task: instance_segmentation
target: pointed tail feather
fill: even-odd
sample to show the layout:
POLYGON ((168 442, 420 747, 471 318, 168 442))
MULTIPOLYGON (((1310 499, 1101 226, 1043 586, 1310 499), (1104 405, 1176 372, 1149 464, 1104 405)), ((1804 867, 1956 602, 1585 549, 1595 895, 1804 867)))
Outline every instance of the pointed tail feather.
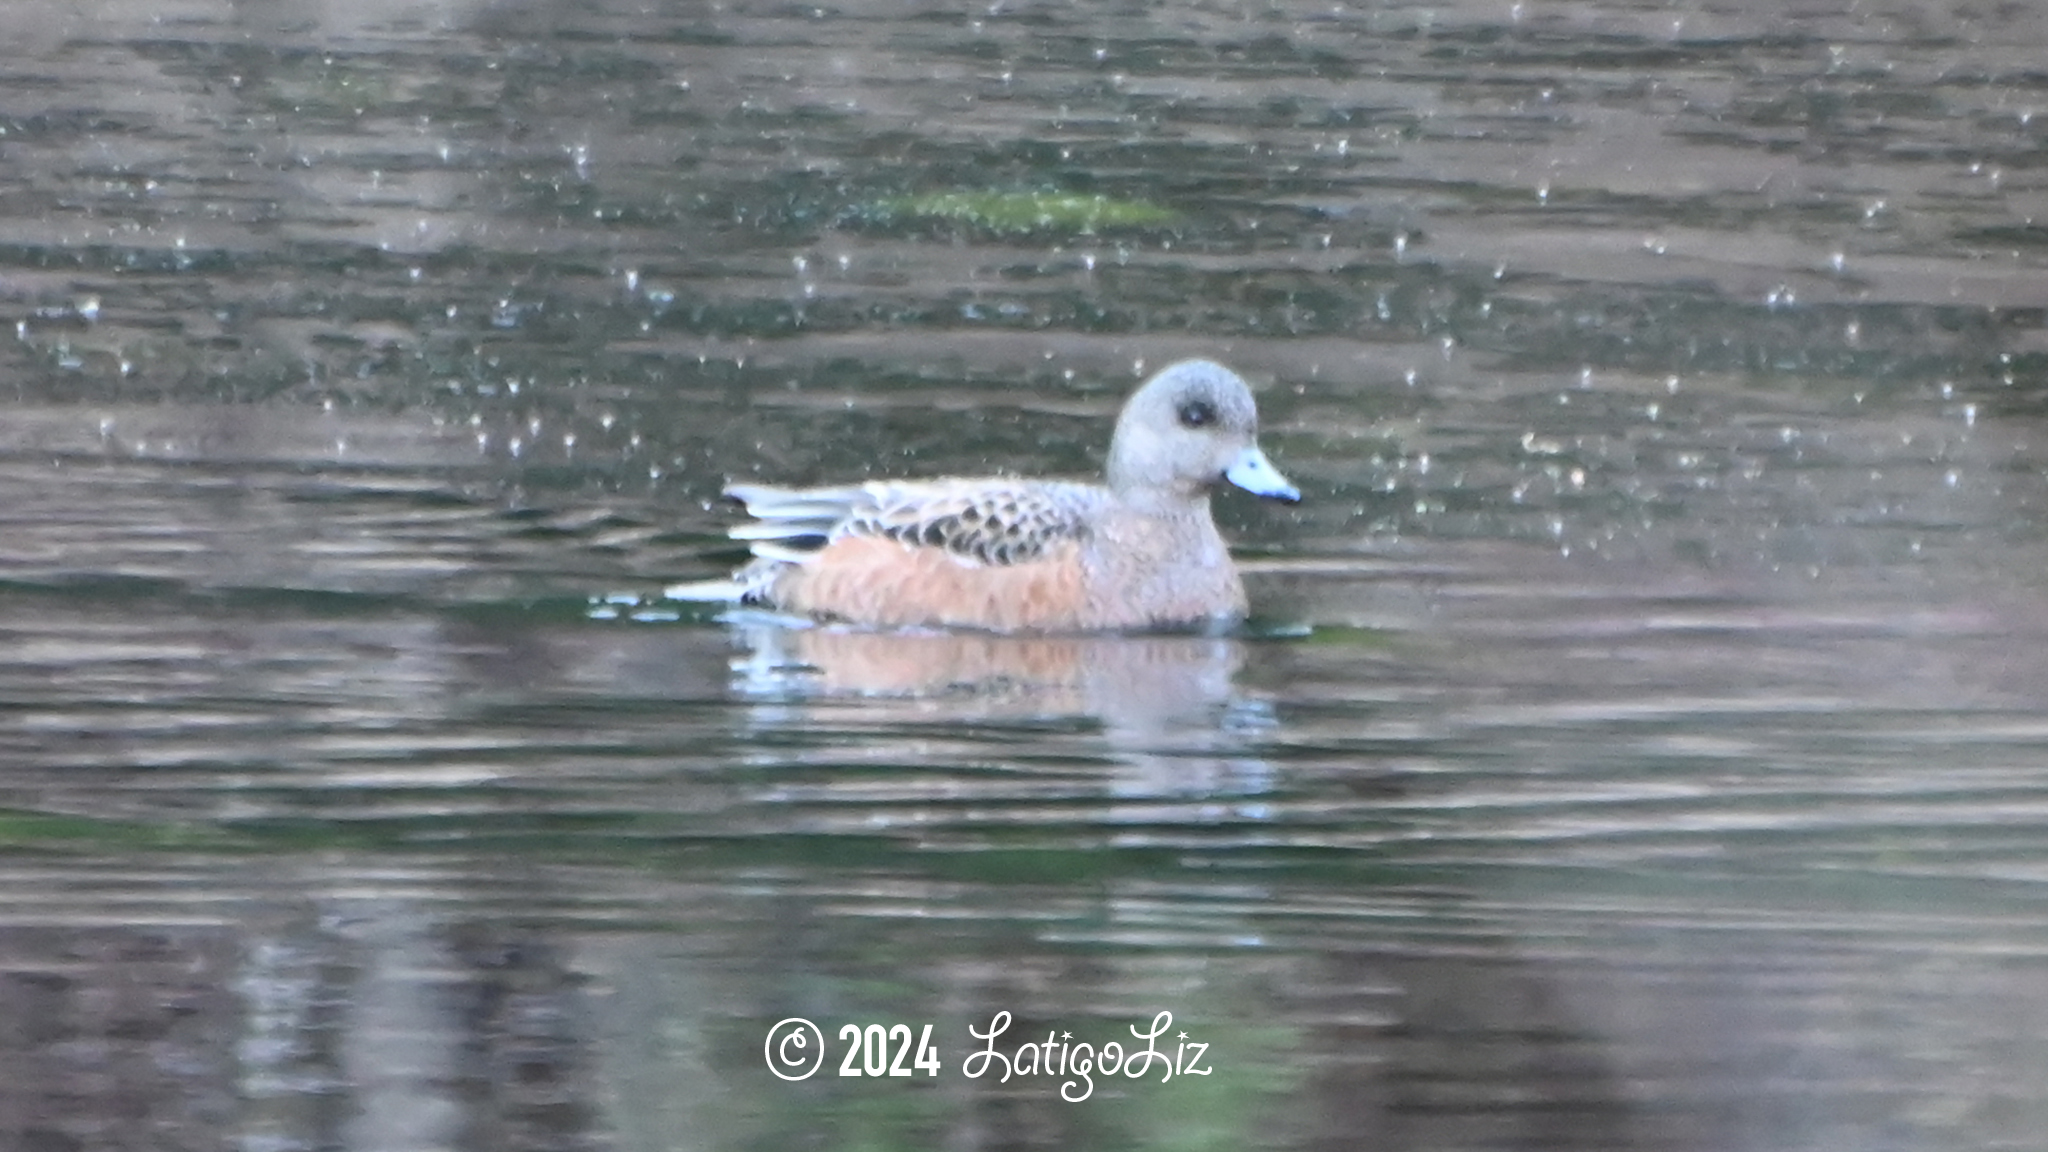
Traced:
POLYGON ((725 494, 743 503, 754 520, 731 527, 728 537, 747 542, 755 559, 728 578, 680 583, 663 589, 668 599, 699 602, 746 604, 768 603, 770 588, 788 566, 812 562, 864 491, 858 487, 795 489, 749 484, 731 484, 725 494))
POLYGON ((716 603, 741 603, 748 593, 746 588, 733 579, 719 579, 680 583, 668 586, 663 591, 664 598, 674 600, 716 603))
POLYGON ((782 488, 765 485, 733 484, 724 489, 726 495, 741 502, 750 514, 760 519, 781 521, 825 519, 835 521, 845 516, 864 496, 859 486, 800 489, 782 488))

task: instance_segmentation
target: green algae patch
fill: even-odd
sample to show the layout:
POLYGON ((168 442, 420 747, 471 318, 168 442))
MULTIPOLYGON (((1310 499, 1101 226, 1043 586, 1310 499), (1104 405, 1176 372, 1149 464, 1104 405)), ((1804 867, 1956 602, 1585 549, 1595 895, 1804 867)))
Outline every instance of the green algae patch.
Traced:
POLYGON ((1011 232, 1052 231, 1091 233, 1104 229, 1148 227, 1169 224, 1178 218, 1174 211, 1148 201, 1118 199, 1101 195, 1023 192, 948 192, 885 201, 881 206, 888 215, 950 219, 995 231, 1011 232))
POLYGON ((0 850, 27 850, 83 847, 104 850, 220 850, 239 846, 239 842, 223 831, 202 825, 169 822, 158 824, 14 809, 0 809, 0 850))

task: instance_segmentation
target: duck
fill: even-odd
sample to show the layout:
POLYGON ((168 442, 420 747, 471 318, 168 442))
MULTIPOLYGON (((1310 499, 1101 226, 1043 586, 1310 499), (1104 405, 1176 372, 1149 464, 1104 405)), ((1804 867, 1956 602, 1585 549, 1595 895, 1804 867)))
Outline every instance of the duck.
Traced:
POLYGON ((1253 392, 1240 375, 1216 361, 1195 359, 1172 364, 1147 379, 1124 403, 1113 432, 1101 482, 997 476, 894 480, 805 488, 736 482, 724 490, 753 518, 728 534, 749 543, 752 559, 726 579, 676 585, 664 590, 672 600, 723 602, 870 628, 967 629, 1001 633, 1085 633, 1171 629, 1224 630, 1244 620, 1248 608, 1244 584, 1212 517, 1211 493, 1225 482, 1264 498, 1293 503, 1302 495, 1262 452, 1253 392))

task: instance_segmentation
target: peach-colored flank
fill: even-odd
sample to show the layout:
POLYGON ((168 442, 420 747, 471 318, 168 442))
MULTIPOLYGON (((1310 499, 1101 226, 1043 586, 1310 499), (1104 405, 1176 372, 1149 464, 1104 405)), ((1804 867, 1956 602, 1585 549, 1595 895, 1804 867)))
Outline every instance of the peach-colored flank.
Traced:
POLYGON ((1080 546, 1070 541, 1050 549, 1041 559, 1006 565, 985 565, 968 561, 942 548, 907 544, 886 537, 845 536, 831 542, 812 561, 783 571, 774 588, 774 601, 781 607, 803 613, 884 626, 930 625, 975 627, 1000 631, 1074 631, 1089 627, 1080 546))

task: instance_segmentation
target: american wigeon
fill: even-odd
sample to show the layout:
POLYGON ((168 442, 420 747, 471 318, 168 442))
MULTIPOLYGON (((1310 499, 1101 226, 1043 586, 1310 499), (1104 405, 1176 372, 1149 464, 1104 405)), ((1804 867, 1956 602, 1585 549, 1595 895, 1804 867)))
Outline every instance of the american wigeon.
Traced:
POLYGON ((1210 513, 1210 489, 1223 480, 1262 496, 1296 502, 1300 493, 1272 465, 1256 443, 1256 405, 1244 380, 1220 364, 1194 359, 1169 366, 1148 380, 1125 403, 1111 441, 1104 484, 1011 478, 955 478, 796 489, 736 483, 727 489, 756 519, 731 530, 732 537, 751 541, 755 559, 727 579, 668 588, 670 598, 740 602, 865 625, 964 627, 1006 632, 1074 632, 1231 623, 1246 614, 1245 590, 1210 513))

